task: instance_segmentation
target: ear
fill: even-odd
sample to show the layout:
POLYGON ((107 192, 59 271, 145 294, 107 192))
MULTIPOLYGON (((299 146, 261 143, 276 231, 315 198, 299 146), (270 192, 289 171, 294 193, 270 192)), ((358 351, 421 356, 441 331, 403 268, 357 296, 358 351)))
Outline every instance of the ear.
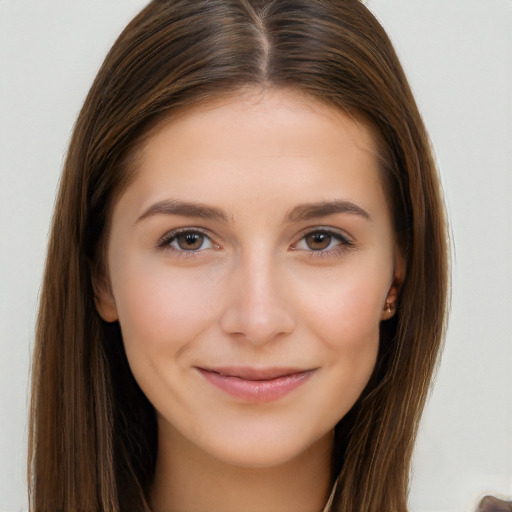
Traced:
POLYGON ((406 275, 406 265, 404 257, 397 248, 395 258, 395 264, 393 278, 387 294, 386 299, 381 317, 382 320, 387 320, 393 317, 397 309, 397 303, 400 295, 400 291, 406 275))
POLYGON ((93 287, 95 299, 95 305, 98 313, 105 322, 114 322, 118 320, 118 313, 111 287, 108 277, 102 271, 101 275, 93 277, 93 287))

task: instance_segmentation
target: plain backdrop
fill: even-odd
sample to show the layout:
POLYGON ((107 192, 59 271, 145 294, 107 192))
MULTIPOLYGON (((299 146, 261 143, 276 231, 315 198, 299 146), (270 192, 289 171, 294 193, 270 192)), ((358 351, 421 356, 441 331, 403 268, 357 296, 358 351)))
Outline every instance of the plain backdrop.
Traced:
MULTIPOLYGON (((411 512, 473 512, 479 497, 490 490, 512 497, 512 5, 511 0, 367 0, 369 6, 387 30, 401 58, 431 136, 440 169, 453 236, 453 280, 452 311, 443 360, 424 417, 415 454, 410 500, 411 512)), ((19 511, 27 509, 25 473, 29 363, 48 230, 59 175, 74 120, 93 78, 111 44, 128 21, 146 2, 141 0, 0 0, 0 475, 0 511, 19 511)))

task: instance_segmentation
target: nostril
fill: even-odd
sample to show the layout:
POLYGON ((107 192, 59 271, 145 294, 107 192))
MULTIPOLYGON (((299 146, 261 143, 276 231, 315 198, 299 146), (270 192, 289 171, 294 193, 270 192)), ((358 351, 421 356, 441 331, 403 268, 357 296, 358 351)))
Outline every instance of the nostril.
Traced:
POLYGON ((239 338, 244 339, 254 344, 264 345, 282 335, 291 333, 295 327, 295 322, 292 315, 283 305, 273 304, 257 304, 246 302, 238 302, 232 304, 224 310, 220 319, 220 325, 223 331, 230 335, 235 335, 239 338))
POLYGON ((220 326, 225 333, 255 344, 263 345, 281 335, 292 332, 295 327, 293 309, 287 294, 287 288, 283 286, 283 275, 277 272, 277 267, 269 254, 256 251, 249 251, 232 276, 228 292, 224 298, 225 302, 220 310, 220 326))

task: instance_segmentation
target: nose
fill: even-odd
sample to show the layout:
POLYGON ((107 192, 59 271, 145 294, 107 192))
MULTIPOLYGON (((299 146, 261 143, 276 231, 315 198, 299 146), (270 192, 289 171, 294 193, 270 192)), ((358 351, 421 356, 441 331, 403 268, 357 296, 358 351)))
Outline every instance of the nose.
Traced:
POLYGON ((289 299, 290 290, 285 286, 283 275, 270 258, 258 257, 254 254, 252 257, 242 258, 231 274, 225 306, 221 314, 220 325, 223 331, 231 335, 237 335, 255 345, 264 345, 282 335, 291 333, 294 329, 296 324, 289 299))

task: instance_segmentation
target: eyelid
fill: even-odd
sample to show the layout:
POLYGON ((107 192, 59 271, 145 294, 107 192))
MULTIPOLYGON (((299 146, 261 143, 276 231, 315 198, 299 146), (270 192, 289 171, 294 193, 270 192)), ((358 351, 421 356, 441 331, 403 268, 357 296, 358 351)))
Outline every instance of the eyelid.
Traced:
MULTIPOLYGON (((291 250, 301 251, 312 256, 320 257, 324 256, 335 255, 348 250, 354 247, 354 242, 351 236, 346 233, 346 231, 333 227, 320 225, 307 228, 303 230, 290 247, 291 250), (334 247, 327 249, 301 249, 296 246, 307 237, 316 233, 324 233, 340 241, 334 247)), ((180 256, 193 256, 198 254, 211 248, 219 249, 220 245, 216 242, 214 237, 209 230, 198 226, 185 226, 170 230, 160 237, 156 244, 157 249, 173 251, 180 256), (199 233, 209 240, 213 247, 209 247, 204 249, 190 250, 180 249, 172 247, 170 243, 180 235, 187 233, 199 233)))
POLYGON ((346 232, 337 228, 322 226, 314 226, 304 230, 293 244, 290 249, 303 251, 313 256, 320 257, 343 252, 354 247, 354 240, 346 232), (335 247, 328 249, 321 249, 317 250, 311 249, 298 249, 296 246, 307 237, 317 233, 324 233, 340 241, 335 247))
POLYGON ((192 233, 198 233, 209 239, 214 249, 220 247, 218 243, 216 243, 211 233, 207 229, 195 226, 187 226, 170 230, 160 237, 155 246, 160 249, 167 249, 182 254, 194 255, 206 250, 206 249, 189 250, 179 249, 170 246, 170 243, 181 234, 192 233))

